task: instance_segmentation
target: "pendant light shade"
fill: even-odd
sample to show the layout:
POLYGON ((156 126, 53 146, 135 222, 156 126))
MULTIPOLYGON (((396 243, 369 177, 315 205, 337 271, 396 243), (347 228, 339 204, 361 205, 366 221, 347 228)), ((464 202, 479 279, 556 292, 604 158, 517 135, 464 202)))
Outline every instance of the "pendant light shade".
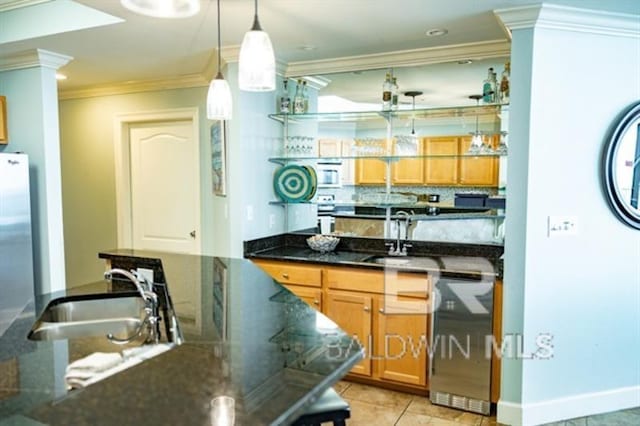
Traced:
POLYGON ((157 18, 184 18, 192 16, 198 13, 200 9, 200 0, 121 0, 121 4, 126 8, 136 13, 157 18))
POLYGON ((275 66, 275 57, 271 41, 268 34, 261 29, 259 22, 257 8, 257 0, 255 0, 255 9, 254 22, 251 30, 245 34, 241 47, 239 55, 239 88, 242 90, 259 92, 275 90, 276 73, 275 66))
POLYGON ((232 100, 231 91, 228 83, 224 78, 221 73, 219 73, 210 83, 207 96, 207 118, 213 120, 228 120, 232 118, 232 100))
POLYGON ((207 118, 213 120, 228 120, 232 118, 232 100, 231 91, 228 83, 224 78, 221 72, 221 53, 220 4, 220 0, 217 0, 218 40, 218 72, 216 76, 210 83, 207 95, 207 118))

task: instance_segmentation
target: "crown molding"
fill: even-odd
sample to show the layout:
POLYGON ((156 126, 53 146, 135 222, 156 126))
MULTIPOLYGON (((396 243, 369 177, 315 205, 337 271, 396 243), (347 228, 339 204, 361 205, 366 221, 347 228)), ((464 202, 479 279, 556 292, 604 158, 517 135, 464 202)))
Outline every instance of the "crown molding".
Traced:
POLYGON ((200 74, 192 74, 177 78, 142 81, 136 81, 122 84, 104 85, 86 88, 76 89, 64 89, 59 86, 59 99, 62 100, 106 96, 120 95, 132 93, 199 87, 207 87, 209 84, 209 79, 200 74))
POLYGON ((5 71, 23 69, 37 67, 44 67, 56 70, 70 62, 73 58, 69 56, 41 49, 31 49, 33 50, 24 51, 0 57, 0 72, 5 71))
POLYGON ((0 13, 15 9, 31 6, 51 1, 52 0, 5 0, 0 2, 0 13))
POLYGON ((500 9, 495 10, 494 13, 508 31, 531 28, 541 28, 624 37, 640 38, 640 15, 617 13, 555 5, 542 3, 537 5, 500 9))
POLYGON ((488 41, 464 44, 388 52, 376 54, 352 56, 347 57, 289 63, 285 75, 289 77, 294 76, 356 71, 360 70, 425 65, 439 63, 452 62, 465 59, 481 59, 506 56, 510 56, 510 42, 505 40, 488 41))

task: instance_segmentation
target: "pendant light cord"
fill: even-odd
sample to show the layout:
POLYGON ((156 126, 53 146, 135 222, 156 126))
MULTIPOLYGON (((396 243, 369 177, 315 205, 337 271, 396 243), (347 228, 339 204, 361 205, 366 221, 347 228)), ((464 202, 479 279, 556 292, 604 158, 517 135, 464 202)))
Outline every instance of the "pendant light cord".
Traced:
POLYGON ((251 31, 262 31, 262 29, 259 22, 258 15, 258 1, 254 0, 254 22, 251 31))
POLYGON ((411 134, 414 135, 415 135, 414 123, 415 121, 415 96, 413 96, 412 111, 413 111, 412 118, 412 130, 411 134))
POLYGON ((223 77, 221 71, 221 30, 220 7, 220 0, 217 0, 217 27, 218 35, 217 33, 218 41, 218 72, 216 78, 217 79, 223 79, 223 77))

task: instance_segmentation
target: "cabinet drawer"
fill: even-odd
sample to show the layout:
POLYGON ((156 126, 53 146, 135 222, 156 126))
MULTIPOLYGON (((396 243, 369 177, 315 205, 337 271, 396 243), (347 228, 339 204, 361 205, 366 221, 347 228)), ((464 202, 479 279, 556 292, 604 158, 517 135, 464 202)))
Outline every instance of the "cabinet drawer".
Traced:
POLYGON ((400 297, 404 297, 428 299, 431 292, 431 279, 427 273, 405 273, 401 272, 395 273, 392 271, 387 271, 384 278, 385 290, 385 294, 397 295, 400 297))
POLYGON ((254 260, 254 263, 259 266, 272 277, 277 281, 284 284, 292 284, 315 287, 321 287, 322 282, 321 277, 321 269, 315 265, 308 266, 306 265, 294 264, 287 262, 282 262, 259 260, 254 260))
POLYGON ((357 268, 348 268, 343 267, 339 268, 327 268, 325 271, 325 278, 326 286, 331 289, 358 291, 383 294, 384 290, 384 275, 382 271, 357 268))

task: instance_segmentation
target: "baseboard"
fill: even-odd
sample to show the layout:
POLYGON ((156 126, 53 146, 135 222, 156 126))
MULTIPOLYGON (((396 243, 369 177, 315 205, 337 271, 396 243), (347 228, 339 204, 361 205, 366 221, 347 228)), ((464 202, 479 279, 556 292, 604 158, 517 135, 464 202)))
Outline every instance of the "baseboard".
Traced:
POLYGON ((522 404, 499 400, 498 402, 497 421, 506 425, 519 426, 530 426, 588 416, 631 408, 640 406, 640 386, 633 386, 605 391, 583 394, 528 404, 522 404))

